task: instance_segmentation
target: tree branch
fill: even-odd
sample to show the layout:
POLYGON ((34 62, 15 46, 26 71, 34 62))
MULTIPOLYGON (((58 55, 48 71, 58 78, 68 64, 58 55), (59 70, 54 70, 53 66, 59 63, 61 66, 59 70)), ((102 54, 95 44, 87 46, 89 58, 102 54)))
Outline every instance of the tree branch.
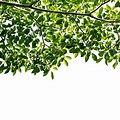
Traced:
POLYGON ((84 17, 85 16, 91 17, 91 18, 102 21, 107 22, 114 23, 117 22, 115 23, 120 23, 120 20, 106 20, 92 16, 90 12, 90 14, 83 13, 71 12, 55 11, 53 10, 48 10, 35 7, 32 7, 31 4, 24 4, 12 3, 4 1, 0 1, 0 4, 2 4, 6 5, 19 7, 28 8, 39 11, 44 12, 55 13, 67 15, 79 15, 84 17))

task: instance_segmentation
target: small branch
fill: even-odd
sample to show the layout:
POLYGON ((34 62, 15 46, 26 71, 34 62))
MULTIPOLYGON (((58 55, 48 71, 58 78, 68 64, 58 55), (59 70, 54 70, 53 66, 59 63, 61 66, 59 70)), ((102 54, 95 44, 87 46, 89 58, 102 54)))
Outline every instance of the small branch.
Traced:
POLYGON ((109 2, 111 1, 109 0, 105 2, 104 2, 100 5, 94 10, 91 12, 89 13, 91 14, 95 12, 104 5, 109 2))

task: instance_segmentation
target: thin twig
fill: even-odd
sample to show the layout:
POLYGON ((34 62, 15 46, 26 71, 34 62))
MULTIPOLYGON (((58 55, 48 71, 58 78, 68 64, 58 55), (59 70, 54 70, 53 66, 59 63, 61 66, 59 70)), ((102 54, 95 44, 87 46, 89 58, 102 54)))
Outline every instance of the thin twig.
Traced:
POLYGON ((96 9, 89 13, 91 14, 95 12, 104 5, 109 2, 111 1, 109 0, 105 2, 104 2, 97 7, 96 9))

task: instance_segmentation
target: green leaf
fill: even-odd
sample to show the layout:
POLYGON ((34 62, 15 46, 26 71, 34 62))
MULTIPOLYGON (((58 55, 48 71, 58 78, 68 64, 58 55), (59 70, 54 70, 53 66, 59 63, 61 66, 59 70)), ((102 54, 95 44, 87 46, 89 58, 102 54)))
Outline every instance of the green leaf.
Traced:
POLYGON ((44 16, 42 14, 38 19, 39 22, 44 21, 44 16))
POLYGON ((67 67, 68 65, 68 64, 67 60, 64 60, 64 63, 67 67))
POLYGON ((101 57, 104 55, 104 51, 101 51, 97 54, 101 57))
POLYGON ((83 57, 87 54, 86 53, 85 51, 81 52, 83 51, 79 52, 81 53, 81 57, 83 57))
POLYGON ((101 15, 103 11, 103 7, 102 6, 99 10, 99 14, 101 15))
POLYGON ((32 44, 32 48, 35 48, 36 46, 36 41, 33 41, 32 44))
POLYGON ((10 67, 8 67, 4 73, 5 74, 6 74, 10 71, 10 67))
POLYGON ((0 58, 5 59, 5 57, 4 52, 3 54, 0 50, 0 58))
POLYGON ((107 3, 106 6, 107 10, 111 10, 111 8, 107 3))
POLYGON ((90 56, 90 52, 88 52, 85 57, 85 62, 87 62, 88 61, 90 56))
POLYGON ((31 31, 29 29, 25 29, 24 33, 27 34, 31 31))
POLYGON ((25 39, 25 37, 23 35, 19 41, 19 45, 20 44, 24 43, 25 39))
POLYGON ((59 69, 57 67, 53 67, 53 68, 55 71, 59 69))
POLYGON ((117 66, 118 64, 117 60, 113 65, 114 70, 117 66))
POLYGON ((65 55, 66 59, 70 60, 73 59, 69 56, 66 56, 65 55))
POLYGON ((51 70, 51 77, 53 81, 54 78, 54 74, 51 70))
POLYGON ((49 69, 44 69, 43 76, 44 76, 48 75, 49 71, 49 69))
POLYGON ((77 58, 79 54, 80 53, 75 53, 74 56, 74 58, 77 58))
POLYGON ((3 5, 2 8, 2 10, 0 12, 1 15, 4 13, 7 8, 7 5, 3 5))
POLYGON ((79 45, 80 49, 84 49, 85 47, 83 43, 79 43, 79 45))
POLYGON ((97 61, 97 57, 93 52, 92 54, 92 59, 95 61, 97 61))
POLYGON ((110 57, 108 53, 107 52, 104 56, 105 59, 108 60, 109 60, 109 56, 110 57))
POLYGON ((115 7, 120 7, 120 2, 118 0, 115 5, 115 7))
POLYGON ((0 35, 2 36, 3 35, 7 33, 7 30, 6 29, 2 31, 0 35))
POLYGON ((24 4, 26 3, 26 0, 24 0, 20 1, 24 4))
POLYGON ((59 60, 57 64, 57 67, 60 67, 61 65, 61 61, 59 60))
POLYGON ((97 5, 99 0, 94 0, 94 5, 97 5))
POLYGON ((67 27, 68 27, 68 22, 66 21, 64 26, 67 27))
POLYGON ((0 65, 0 73, 2 73, 4 69, 4 64, 0 65))
POLYGON ((56 22, 57 26, 58 25, 62 24, 63 20, 64 19, 58 19, 56 22))
POLYGON ((32 73, 34 73, 35 76, 36 74, 36 73, 40 72, 40 69, 36 66, 34 66, 32 73))
POLYGON ((100 58, 98 59, 97 59, 96 63, 98 63, 104 58, 100 58))

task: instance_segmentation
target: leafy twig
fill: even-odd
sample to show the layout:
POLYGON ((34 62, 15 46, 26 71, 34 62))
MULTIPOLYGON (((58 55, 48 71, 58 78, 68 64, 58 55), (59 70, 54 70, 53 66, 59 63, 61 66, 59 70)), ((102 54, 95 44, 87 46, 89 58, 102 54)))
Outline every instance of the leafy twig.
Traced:
POLYGON ((96 9, 89 13, 91 14, 95 12, 104 5, 109 2, 111 1, 109 0, 105 2, 104 2, 97 7, 96 9))

